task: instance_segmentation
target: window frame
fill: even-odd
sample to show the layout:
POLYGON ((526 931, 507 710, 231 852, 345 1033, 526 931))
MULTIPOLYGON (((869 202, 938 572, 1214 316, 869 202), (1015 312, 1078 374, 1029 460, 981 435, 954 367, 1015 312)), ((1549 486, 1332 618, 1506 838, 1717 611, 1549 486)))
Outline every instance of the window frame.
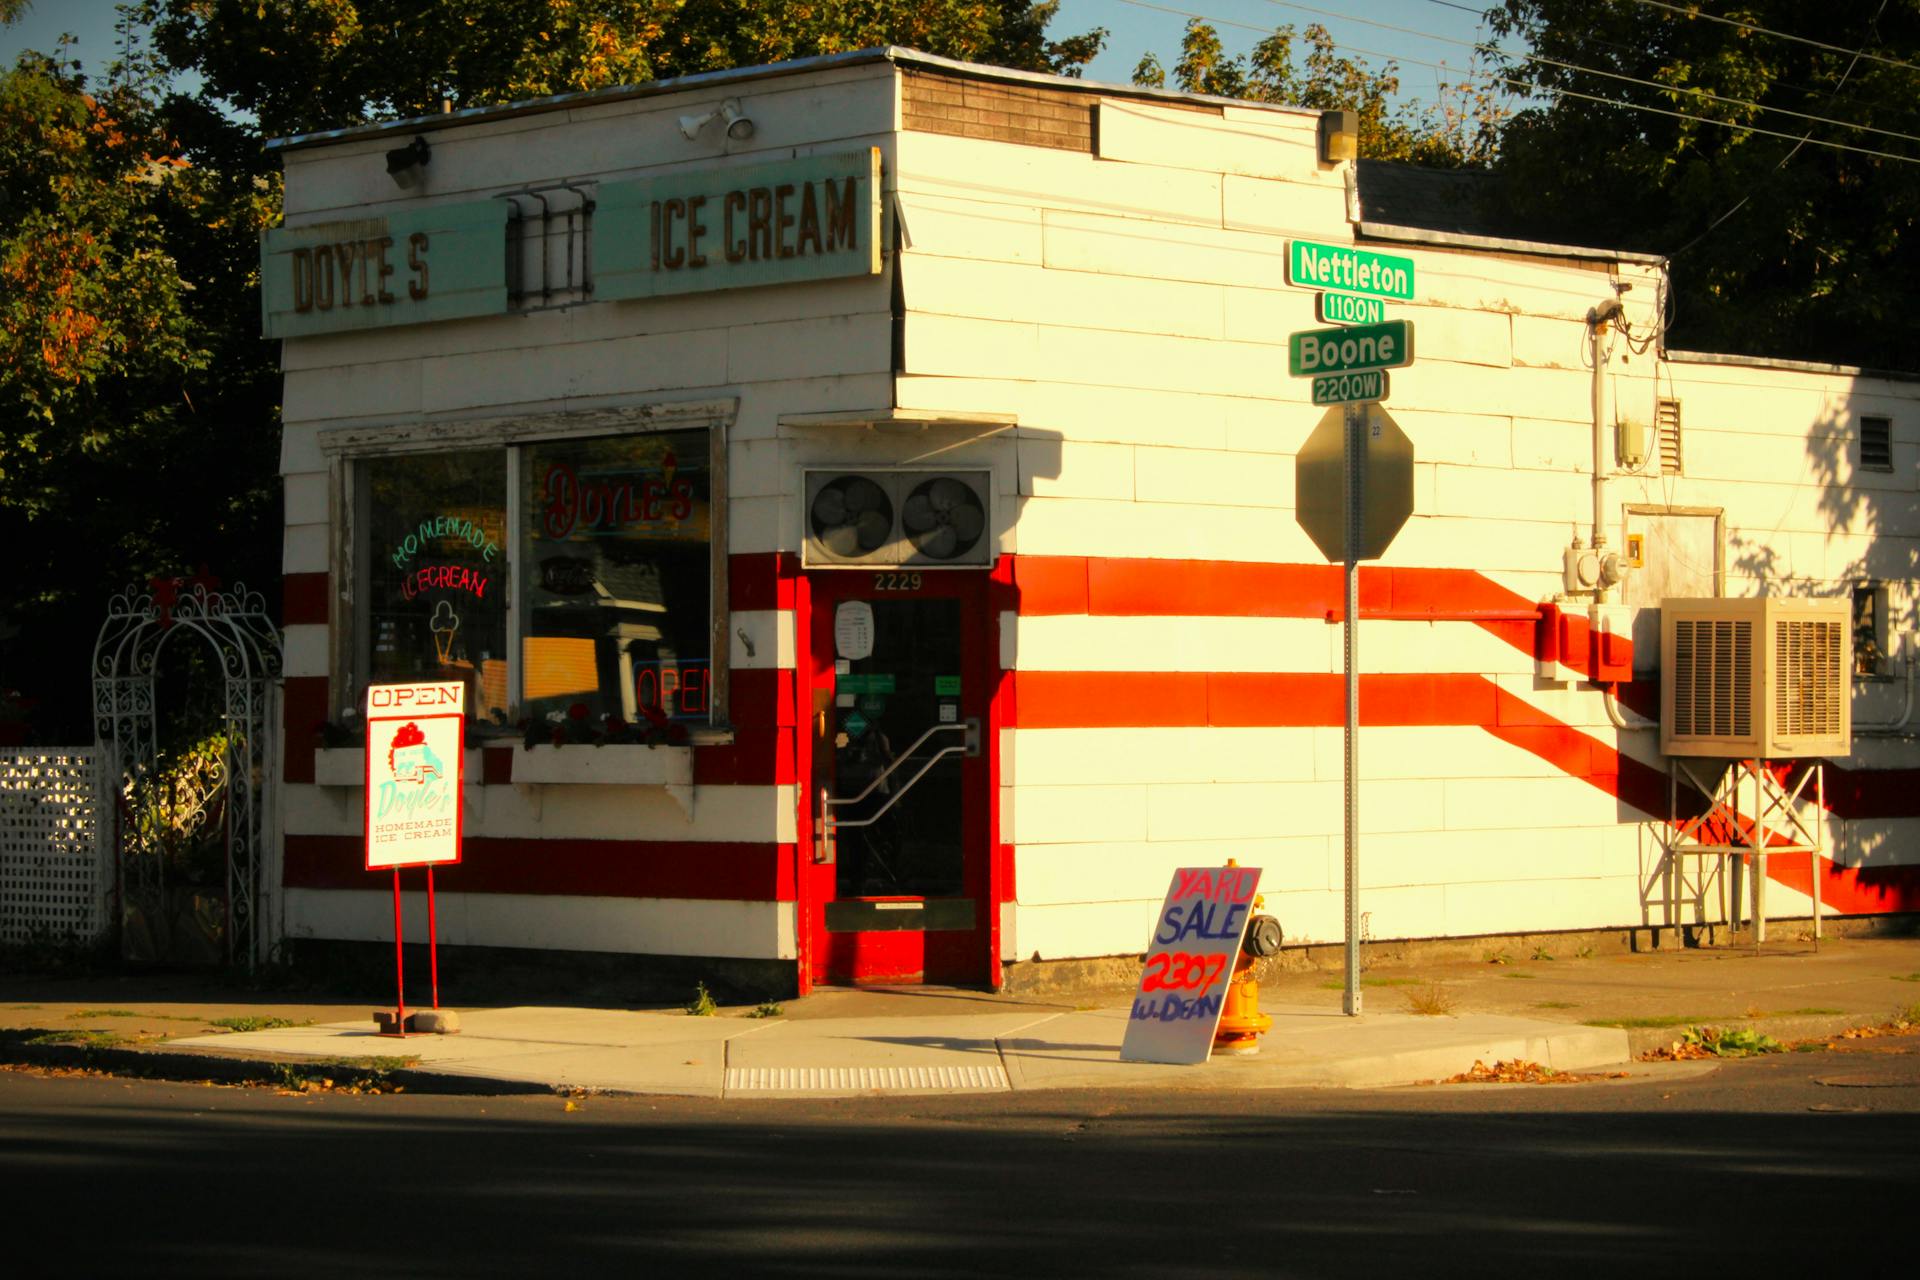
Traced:
POLYGON ((1892 637, 1889 625, 1889 612, 1891 601, 1888 582, 1876 579, 1854 579, 1850 585, 1850 635, 1852 678, 1861 681, 1890 681, 1897 677, 1890 660, 1889 643, 1892 637), (1860 633, 1859 606, 1863 594, 1871 597, 1873 609, 1873 645, 1876 656, 1872 670, 1862 670, 1860 662, 1860 633))
MULTIPOLYGON (((735 398, 643 405, 616 409, 445 422, 416 422, 322 429, 317 440, 328 465, 332 544, 330 558, 329 689, 338 702, 354 670, 360 641, 355 596, 358 589, 356 463, 372 458, 498 448, 506 450, 506 568, 510 707, 525 705, 521 644, 524 565, 520 543, 522 446, 543 442, 704 429, 709 431, 710 517, 710 706, 707 720, 687 725, 694 743, 730 741, 730 636, 727 456, 739 400, 735 398)), ((329 707, 329 719, 342 714, 346 707, 329 707)))

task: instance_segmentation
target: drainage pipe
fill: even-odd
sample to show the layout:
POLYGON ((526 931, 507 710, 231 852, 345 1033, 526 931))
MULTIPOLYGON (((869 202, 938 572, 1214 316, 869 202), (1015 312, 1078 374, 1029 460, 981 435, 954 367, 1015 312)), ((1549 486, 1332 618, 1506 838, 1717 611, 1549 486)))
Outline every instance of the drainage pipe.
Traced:
MULTIPOLYGON (((1589 546, 1593 549, 1597 563, 1604 564, 1606 541, 1606 484, 1609 468, 1606 456, 1606 432, 1609 422, 1607 364, 1611 324, 1623 315, 1623 306, 1616 296, 1591 308, 1586 316, 1592 368, 1591 404, 1592 414, 1592 520, 1589 546)), ((1608 590, 1603 573, 1596 587, 1595 603, 1604 603, 1608 590)))

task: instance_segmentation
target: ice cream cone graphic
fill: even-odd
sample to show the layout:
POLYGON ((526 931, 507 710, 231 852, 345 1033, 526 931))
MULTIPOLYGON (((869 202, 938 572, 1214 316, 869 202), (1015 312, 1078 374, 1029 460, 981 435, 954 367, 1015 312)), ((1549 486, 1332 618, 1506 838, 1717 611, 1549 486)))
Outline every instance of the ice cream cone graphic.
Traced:
POLYGON ((453 613, 450 601, 441 600, 429 622, 429 628, 435 641, 438 660, 442 666, 450 664, 455 636, 460 624, 458 616, 453 613))

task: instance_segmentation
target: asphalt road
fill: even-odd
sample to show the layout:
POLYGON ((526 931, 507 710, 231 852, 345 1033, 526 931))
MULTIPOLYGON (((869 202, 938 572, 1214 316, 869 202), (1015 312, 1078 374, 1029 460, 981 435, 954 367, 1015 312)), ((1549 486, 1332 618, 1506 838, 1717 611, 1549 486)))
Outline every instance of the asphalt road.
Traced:
POLYGON ((0 1181, 19 1261, 37 1239, 35 1274, 456 1276, 542 1274, 861 1276, 1091 1275, 1132 1276, 1551 1274, 1717 1274, 1733 1267, 1863 1267, 1871 1275, 1911 1268, 1913 1202, 1920 1189, 1920 1036, 1724 1064, 1692 1075, 1688 1063, 1647 1080, 1571 1086, 1442 1086, 1389 1091, 1077 1093, 758 1103, 619 1098, 477 1098, 281 1094, 263 1090, 0 1071, 0 1181))

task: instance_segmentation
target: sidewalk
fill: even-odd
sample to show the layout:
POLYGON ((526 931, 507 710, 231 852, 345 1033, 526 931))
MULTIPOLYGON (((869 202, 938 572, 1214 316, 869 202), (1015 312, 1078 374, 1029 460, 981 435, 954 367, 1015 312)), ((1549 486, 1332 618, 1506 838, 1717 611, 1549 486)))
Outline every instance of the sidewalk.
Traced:
POLYGON ((325 1071, 348 1078, 367 1071, 412 1089, 468 1092, 587 1091, 739 1098, 1140 1087, 1217 1089, 1387 1086, 1448 1077, 1482 1062, 1521 1058, 1563 1071, 1616 1066, 1696 1025, 1751 1027, 1784 1040, 1881 1023, 1920 1003, 1920 939, 1877 937, 1780 942, 1766 948, 1552 956, 1548 952, 1376 967, 1365 974, 1362 1017, 1343 1016, 1339 973, 1287 973, 1262 985, 1262 1006, 1275 1020, 1259 1055, 1180 1067, 1119 1061, 1132 993, 1112 990, 1035 999, 942 989, 826 990, 773 1009, 726 1008, 707 1018, 672 1009, 461 1007, 461 1034, 377 1036, 370 1015, 378 1001, 300 1003, 258 993, 207 994, 210 980, 179 975, 7 980, 0 1004, 0 1058, 191 1078, 293 1080, 325 1071))

